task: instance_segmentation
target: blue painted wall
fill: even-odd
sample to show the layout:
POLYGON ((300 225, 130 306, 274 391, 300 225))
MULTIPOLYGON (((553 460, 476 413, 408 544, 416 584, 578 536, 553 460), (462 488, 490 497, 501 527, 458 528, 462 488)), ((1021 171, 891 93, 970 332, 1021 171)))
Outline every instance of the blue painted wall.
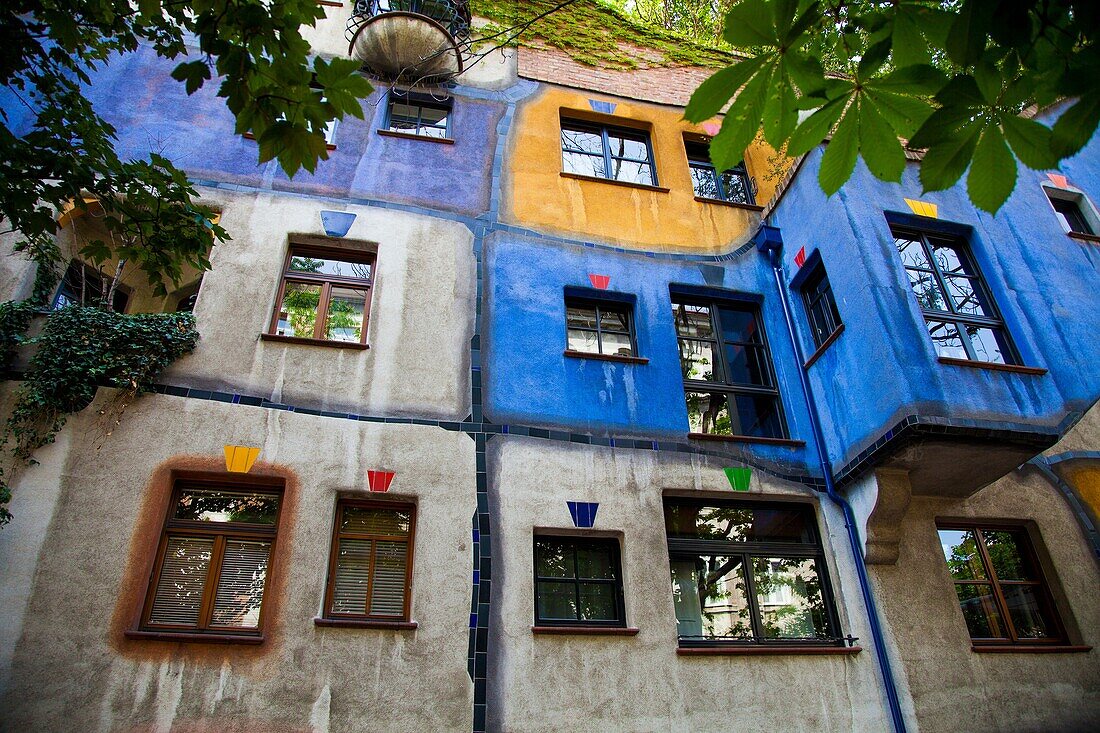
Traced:
POLYGON ((810 448, 721 443, 726 449, 736 444, 760 459, 776 465, 805 469, 812 464, 812 438, 794 360, 770 268, 753 249, 725 267, 688 261, 656 260, 642 255, 498 235, 487 243, 485 255, 487 342, 483 348, 486 417, 496 422, 555 426, 600 434, 632 435, 686 441, 688 422, 670 295, 670 284, 710 287, 717 293, 762 296, 761 314, 772 355, 790 438, 807 441, 810 448), (565 356, 565 287, 590 289, 589 272, 610 276, 609 290, 636 296, 635 315, 638 355, 650 360, 648 364, 625 364, 565 356))
MULTIPOLYGON (((834 468, 843 466, 899 420, 909 415, 997 421, 1019 426, 1058 426, 1068 414, 1082 412, 1100 396, 1100 350, 1095 329, 1100 317, 1100 248, 1065 236, 1039 184, 1047 175, 1023 169, 1013 196, 996 216, 975 210, 962 185, 922 196, 916 164, 909 164, 900 185, 876 180, 861 162, 843 191, 827 199, 816 181, 822 150, 812 152, 770 220, 783 231, 789 280, 796 273, 792 260, 799 248, 821 253, 845 327, 844 333, 809 370, 834 468), (917 226, 937 224, 912 215, 903 198, 919 199, 939 205, 939 220, 961 228, 1025 365, 1047 368, 1048 375, 1035 376, 940 364, 893 242, 886 214, 917 226)), ((1100 152, 1097 141, 1067 165, 1078 185, 1093 197, 1100 195, 1095 164, 1100 152)), ((813 353, 812 341, 800 302, 794 303, 804 353, 813 353)))
MULTIPOLYGON (((122 158, 146 158, 151 150, 168 157, 194 177, 263 188, 345 198, 374 198, 474 215, 489 209, 492 159, 496 144, 496 125, 506 109, 502 103, 464 96, 456 89, 452 122, 453 145, 379 136, 376 131, 384 121, 385 107, 383 89, 364 102, 365 120, 348 117, 338 123, 334 141, 337 146, 312 174, 301 171, 290 181, 274 161, 259 166, 256 143, 233 134, 233 121, 223 99, 216 96, 216 80, 188 98, 182 85, 168 76, 175 63, 158 58, 152 50, 144 47, 133 53, 122 55, 95 74, 88 95, 102 115, 119 130, 117 149, 122 158)), ((20 110, 6 99, 3 105, 20 110)))

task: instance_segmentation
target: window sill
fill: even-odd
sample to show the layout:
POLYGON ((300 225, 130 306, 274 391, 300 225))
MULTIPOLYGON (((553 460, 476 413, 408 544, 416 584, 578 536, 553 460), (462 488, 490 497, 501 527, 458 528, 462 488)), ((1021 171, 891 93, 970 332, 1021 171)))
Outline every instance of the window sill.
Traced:
POLYGON ((1067 232, 1067 236, 1082 241, 1092 243, 1100 243, 1100 236, 1079 232, 1072 232, 1067 232))
POLYGON ((260 340, 274 342, 334 348, 358 350, 365 350, 369 348, 367 344, 355 342, 332 341, 326 340, 264 333, 260 335, 260 340))
POLYGON ((947 357, 938 357, 938 361, 943 364, 1014 373, 1040 376, 1047 374, 1048 370, 1044 368, 1005 364, 947 357))
POLYGON ((130 629, 123 632, 127 639, 159 641, 223 644, 235 644, 258 645, 264 642, 264 635, 225 634, 194 632, 134 630, 130 629))
POLYGON ((695 196, 695 201, 708 204, 715 204, 740 209, 757 212, 762 212, 765 208, 759 205, 735 202, 705 197, 695 196))
POLYGON ((725 435, 708 434, 700 433, 688 433, 689 439, 705 440, 726 442, 749 443, 771 445, 796 448, 806 446, 805 441, 788 439, 751 436, 725 435))
POLYGON ((593 176, 589 176, 562 171, 560 174, 561 177, 575 180, 596 182, 624 187, 653 191, 656 192, 669 193, 671 189, 666 187, 611 179, 593 176))
POLYGON ((377 133, 382 136, 430 142, 453 145, 456 141, 451 138, 441 138, 402 132, 385 129, 378 129, 377 133))
POLYGON ((970 648, 973 653, 1024 653, 1028 654, 1041 653, 1082 653, 1091 651, 1092 647, 1085 645, 1051 645, 1029 644, 995 645, 988 645, 975 644, 970 648))
POLYGON ((844 324, 840 324, 829 337, 827 337, 812 355, 807 360, 804 365, 804 368, 807 369, 819 359, 825 352, 839 337, 843 333, 845 328, 844 324))
POLYGON ((649 363, 649 359, 641 357, 584 352, 567 349, 563 352, 563 356, 572 358, 585 359, 591 359, 632 364, 637 364, 644 365, 649 363))
POLYGON ((862 652, 862 647, 856 646, 770 646, 749 646, 683 647, 677 647, 677 655, 684 656, 734 656, 743 655, 747 656, 760 655, 854 655, 862 652))
POLYGON ((389 621, 369 619, 352 619, 315 617, 313 621, 315 626, 322 627, 349 628, 374 629, 401 631, 417 630, 419 624, 414 621, 389 621))
POLYGON ((538 635, 578 635, 611 636, 634 636, 639 633, 639 629, 635 627, 576 626, 545 626, 535 625, 531 627, 532 633, 538 635))

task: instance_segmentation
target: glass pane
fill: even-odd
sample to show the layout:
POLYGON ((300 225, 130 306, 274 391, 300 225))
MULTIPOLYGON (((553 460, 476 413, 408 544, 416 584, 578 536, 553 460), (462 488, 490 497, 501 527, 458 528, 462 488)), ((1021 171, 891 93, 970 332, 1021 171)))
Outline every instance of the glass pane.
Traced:
POLYGON ((633 350, 630 336, 626 334, 610 333, 604 332, 602 336, 602 353, 623 356, 633 356, 633 350))
POLYGON ((613 559, 613 554, 610 546, 600 543, 589 544, 584 542, 578 542, 576 546, 577 560, 577 572, 579 578, 590 579, 615 579, 617 569, 613 559))
POLYGON ((585 583, 581 582, 579 589, 580 600, 579 615, 580 620, 604 621, 617 620, 618 616, 615 599, 616 589, 615 585, 607 583, 585 583))
POLYGON ((376 615, 400 617, 404 615, 404 606, 407 571, 407 543, 395 541, 377 541, 375 551, 374 577, 371 592, 371 614, 376 615))
POLYGON ((967 530, 942 529, 938 530, 941 547, 945 557, 949 571, 954 579, 960 580, 985 579, 987 576, 977 546, 977 540, 973 531, 967 530))
POLYGON ((695 338, 713 338, 713 329, 709 306, 674 303, 674 314, 678 335, 695 338))
POLYGON ((398 129, 406 129, 410 126, 415 129, 419 115, 419 109, 417 106, 395 102, 390 106, 390 114, 391 130, 397 125, 398 129))
POLYGON ((970 278, 958 276, 947 276, 945 280, 949 296, 956 312, 969 315, 987 316, 991 315, 983 306, 979 296, 977 282, 970 278))
POLYGON ((285 288, 276 331, 277 335, 313 338, 315 334, 315 327, 317 316, 317 308, 320 300, 321 286, 301 283, 287 282, 285 288))
POLYGON ((647 145, 643 136, 632 136, 616 133, 609 133, 608 137, 611 156, 618 158, 626 158, 638 161, 649 161, 647 145))
POLYGON ((722 307, 719 310, 719 320, 722 330, 722 339, 728 341, 762 343, 762 339, 759 330, 755 313, 751 311, 722 307))
POLYGON ((707 555, 688 560, 673 559, 670 563, 674 605, 677 621, 677 632, 680 638, 718 638, 753 639, 750 607, 747 601, 743 562, 740 556, 713 556, 707 555))
POLYGON ((443 138, 447 137, 447 131, 445 127, 429 126, 422 126, 418 130, 417 134, 424 137, 437 138, 443 138))
POLYGON ((600 311, 600 326, 603 331, 614 331, 624 333, 628 333, 630 329, 629 327, 630 319, 627 311, 603 307, 600 311))
POLYGON ((334 286, 331 289, 327 318, 325 324, 325 339, 348 342, 361 342, 363 333, 363 321, 368 291, 364 289, 357 289, 334 286))
POLYGON ((372 540, 340 538, 338 548, 332 598, 332 609, 333 613, 358 614, 366 614, 366 597, 369 584, 369 577, 372 547, 372 540))
POLYGON ((440 132, 444 132, 448 122, 450 110, 445 108, 438 108, 425 106, 421 108, 421 125, 443 128, 440 132))
POLYGON ((563 163, 565 172, 579 175, 599 177, 605 177, 604 160, 603 156, 598 156, 581 153, 569 152, 563 152, 563 163))
POLYGON ((954 247, 935 240, 931 240, 933 256, 941 272, 945 275, 958 275, 973 274, 965 267, 958 253, 954 247))
POLYGON ((642 163, 626 160, 612 159, 611 163, 612 167, 611 175, 607 177, 616 180, 651 185, 654 183, 651 166, 647 163, 642 163))
POLYGON ((1000 586, 1007 605, 1008 612, 1017 636, 1021 638, 1048 638, 1056 635, 1055 627, 1052 621, 1045 599, 1041 600, 1041 590, 1039 586, 1029 585, 1009 585, 1000 586))
POLYGON ((328 275, 369 280, 371 276, 371 264, 331 258, 322 258, 305 255, 295 255, 291 257, 290 271, 328 275))
POLYGON ((573 329, 567 330, 567 348, 575 351, 587 353, 600 353, 599 348, 598 334, 594 331, 589 331, 573 329))
POLYGON ((1009 363, 1007 356, 1010 352, 1003 332, 999 329, 982 328, 974 326, 967 326, 966 329, 977 360, 996 363, 1009 363))
POLYGON ((546 620, 578 620, 578 612, 576 594, 576 586, 574 581, 544 581, 540 580, 537 584, 537 612, 538 618, 546 620))
POLYGON ((539 577, 574 578, 574 549, 571 543, 549 540, 536 540, 536 572, 539 577))
POLYGON ((571 306, 567 306, 566 310, 567 322, 568 328, 583 328, 595 330, 597 326, 597 316, 595 307, 571 306))
POLYGON ((954 323, 928 320, 926 324, 938 356, 962 359, 968 359, 969 357, 963 345, 961 337, 954 323))
POLYGON ((816 639, 829 638, 831 634, 819 577, 814 559, 804 558, 753 558, 754 579, 764 635, 768 638, 801 639, 816 639))
POLYGON ((399 536, 404 536, 409 533, 412 510, 381 509, 365 507, 343 506, 340 530, 342 532, 378 535, 399 536))
POLYGON ((562 143, 563 149, 575 150, 598 154, 602 159, 603 151, 602 137, 600 133, 584 130, 578 130, 562 128, 562 143))
POLYGON ((765 355, 762 347, 738 344, 726 344, 726 358, 729 371, 726 381, 730 383, 769 386, 771 383, 769 370, 765 362, 765 355))
POLYGON ((686 380, 713 381, 722 381, 716 361, 715 344, 710 341, 693 340, 681 338, 679 342, 682 377, 686 380))
POLYGON ((903 263, 905 267, 915 267, 927 269, 931 270, 931 264, 928 260, 923 248, 919 240, 903 235, 895 235, 894 240, 895 244, 902 258, 903 263))
POLYGON ((801 509, 786 509, 738 506, 711 506, 684 502, 666 504, 664 510, 666 533, 671 537, 726 540, 737 542, 793 543, 802 544, 814 542, 814 536, 807 512, 801 509))
POLYGON ((727 399, 725 394, 686 392, 686 402, 690 432, 723 435, 733 435, 730 419, 727 399))
POLYGON ((199 621, 207 575, 212 554, 214 540, 205 538, 179 537, 169 537, 149 619, 150 624, 181 626, 196 626, 199 621))
POLYGON ((1001 619, 990 585, 984 584, 956 583, 955 588, 971 638, 1006 638, 1001 619))
POLYGON ((906 271, 912 288, 922 309, 928 310, 949 311, 947 304, 940 286, 931 272, 908 269, 906 271))
POLYGON ((1024 548, 1028 546, 1023 530, 981 530, 987 552, 998 580, 1037 580, 1038 576, 1024 548))
POLYGON ((719 199, 720 195, 717 182, 717 176, 715 170, 709 167, 697 167, 693 166, 690 168, 695 196, 706 198, 719 199))
POLYGON ((738 170, 728 170, 723 173, 721 177, 725 195, 725 200, 736 203, 740 203, 747 204, 751 202, 751 195, 747 179, 744 173, 738 170))
POLYGON ((734 434, 761 437, 783 438, 782 423, 780 417, 778 398, 765 396, 743 395, 732 395, 731 403, 733 410, 731 417, 734 434))
POLYGON ((211 624, 221 627, 256 628, 259 623, 271 543, 267 542, 253 542, 226 540, 211 624))
POLYGON ((205 522, 243 522, 259 524, 275 524, 280 497, 274 494, 240 491, 214 489, 208 490, 187 488, 181 490, 173 518, 183 520, 205 522))

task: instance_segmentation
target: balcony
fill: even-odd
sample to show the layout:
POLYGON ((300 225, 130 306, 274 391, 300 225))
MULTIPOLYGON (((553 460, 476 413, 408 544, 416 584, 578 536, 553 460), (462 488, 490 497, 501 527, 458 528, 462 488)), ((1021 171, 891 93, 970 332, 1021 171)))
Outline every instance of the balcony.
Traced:
POLYGON ((463 52, 469 48, 470 15, 466 0, 357 0, 346 34, 350 43, 349 54, 361 62, 368 71, 384 80, 409 84, 445 82, 458 75, 463 70, 463 52))

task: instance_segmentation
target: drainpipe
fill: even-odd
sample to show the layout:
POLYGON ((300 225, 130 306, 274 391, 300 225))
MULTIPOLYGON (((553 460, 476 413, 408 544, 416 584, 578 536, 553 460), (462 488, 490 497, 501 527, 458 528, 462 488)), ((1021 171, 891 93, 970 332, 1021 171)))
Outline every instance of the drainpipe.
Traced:
POLYGON ((868 619, 895 733, 905 733, 906 729, 898 692, 887 653, 879 614, 872 593, 863 554, 863 547, 854 513, 849 502, 837 492, 826 451, 823 433, 805 366, 805 361, 800 344, 796 336, 791 312, 787 297, 780 254, 783 242, 779 228, 763 224, 753 240, 758 250, 768 256, 773 270, 779 298, 783 311, 787 332, 798 363, 798 374, 808 410, 815 443, 828 497, 842 509, 852 554, 868 619))

